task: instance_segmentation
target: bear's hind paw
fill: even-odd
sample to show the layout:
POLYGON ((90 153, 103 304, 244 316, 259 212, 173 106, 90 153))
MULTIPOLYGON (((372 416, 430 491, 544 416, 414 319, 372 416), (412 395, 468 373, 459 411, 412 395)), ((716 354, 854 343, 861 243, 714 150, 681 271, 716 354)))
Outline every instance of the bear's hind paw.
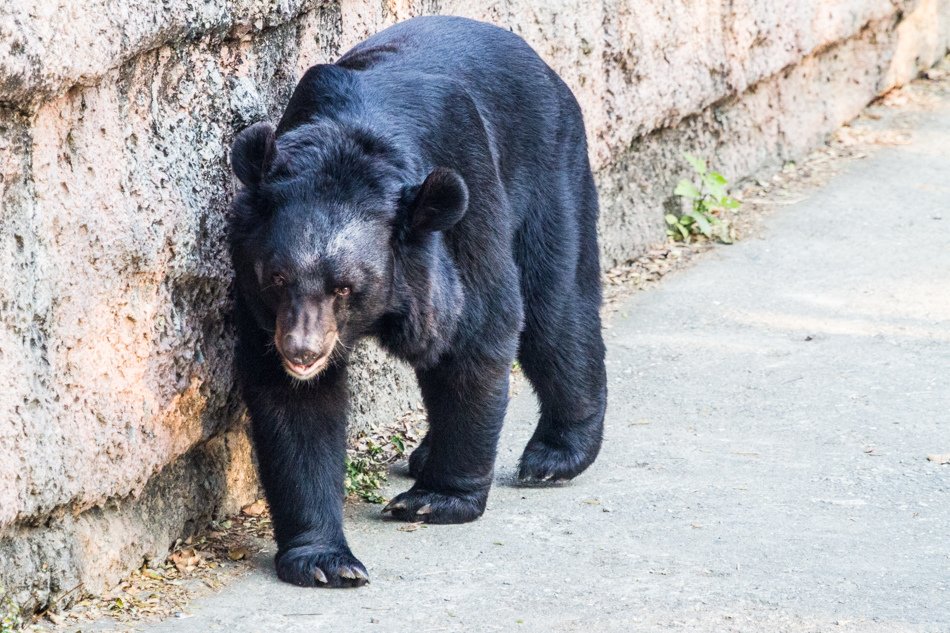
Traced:
POLYGON ((437 492, 414 486, 414 487, 392 499, 382 512, 388 513, 395 519, 411 522, 423 522, 437 524, 454 524, 474 521, 483 514, 487 498, 487 492, 457 493, 437 492))
POLYGON ((520 461, 519 472, 519 479, 526 484, 559 484, 572 479, 583 471, 594 461, 599 444, 592 451, 586 446, 554 446, 542 440, 532 439, 525 449, 520 461))

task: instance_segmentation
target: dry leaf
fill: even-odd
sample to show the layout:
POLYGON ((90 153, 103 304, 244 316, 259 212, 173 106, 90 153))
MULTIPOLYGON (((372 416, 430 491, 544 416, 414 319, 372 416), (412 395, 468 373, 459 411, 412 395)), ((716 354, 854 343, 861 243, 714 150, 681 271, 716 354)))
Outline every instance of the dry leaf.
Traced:
POLYGON ((246 547, 238 547, 228 550, 228 558, 233 561, 241 560, 246 558, 250 555, 246 547))
POLYGON ((950 453, 945 454, 932 454, 927 456, 927 460, 941 465, 950 464, 950 453))
POLYGON ((142 571, 143 575, 154 580, 163 580, 164 576, 157 571, 146 567, 142 571))
POLYGON ((263 514, 266 510, 266 503, 264 499, 259 499, 242 508, 242 514, 253 517, 257 517, 263 514))
POLYGON ((405 524, 397 528, 397 530, 405 532, 411 532, 415 531, 424 525, 422 522, 411 523, 405 524))
POLYGON ((185 573, 196 568, 202 562, 201 554, 192 548, 188 548, 174 552, 169 558, 176 568, 181 573, 185 573))

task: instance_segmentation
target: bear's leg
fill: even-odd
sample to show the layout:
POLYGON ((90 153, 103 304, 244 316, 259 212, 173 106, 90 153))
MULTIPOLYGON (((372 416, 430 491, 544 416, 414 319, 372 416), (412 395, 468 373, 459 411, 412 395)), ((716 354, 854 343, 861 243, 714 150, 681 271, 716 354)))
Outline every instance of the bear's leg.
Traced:
POLYGON ((492 479, 498 439, 508 401, 508 382, 510 362, 453 359, 444 361, 429 370, 418 370, 417 374, 428 415, 430 430, 423 444, 424 453, 410 462, 410 471, 416 470, 416 483, 410 490, 395 497, 384 510, 397 519, 435 523, 462 523, 476 520, 484 511, 492 479))
MULTIPOLYGON (((607 393, 607 381, 599 312, 601 300, 599 260, 596 239, 596 191, 589 176, 586 196, 579 202, 578 225, 574 235, 546 234, 535 238, 533 243, 537 253, 537 243, 563 244, 566 239, 577 239, 576 266, 573 275, 567 275, 561 263, 526 269, 521 279, 525 301, 525 323, 519 351, 519 360, 540 401, 540 421, 520 460, 519 478, 526 481, 554 481, 571 479, 585 470, 595 459, 601 446, 607 393)), ((550 222, 544 226, 551 231, 560 223, 550 222)))
POLYGON ((277 574, 281 580, 303 586, 349 587, 365 584, 368 580, 366 569, 351 553, 343 533, 342 519, 347 397, 345 367, 332 367, 313 381, 293 387, 282 377, 265 385, 245 385, 245 398, 251 414, 253 435, 261 478, 270 507, 278 548, 275 559, 277 574))
POLYGON ((604 362, 604 348, 596 302, 593 309, 585 309, 575 301, 573 314, 559 323, 539 321, 535 330, 525 329, 519 359, 539 398, 541 415, 539 423, 520 460, 519 478, 526 481, 554 481, 570 479, 584 471, 595 459, 601 446, 606 402, 606 376, 604 362))
MULTIPOLYGON (((520 361, 539 398, 541 414, 539 422, 520 459, 519 479, 530 482, 569 480, 582 472, 595 460, 601 446, 606 402, 606 379, 603 361, 603 346, 598 328, 596 333, 563 331, 557 339, 544 338, 539 341, 527 333, 523 336, 520 361), (583 340, 582 344, 572 345, 568 342, 573 338, 583 340), (572 351, 565 354, 565 347, 572 351)), ((590 314, 585 322, 599 327, 599 319, 590 314)), ((576 325, 579 330, 590 326, 586 325, 576 325)))

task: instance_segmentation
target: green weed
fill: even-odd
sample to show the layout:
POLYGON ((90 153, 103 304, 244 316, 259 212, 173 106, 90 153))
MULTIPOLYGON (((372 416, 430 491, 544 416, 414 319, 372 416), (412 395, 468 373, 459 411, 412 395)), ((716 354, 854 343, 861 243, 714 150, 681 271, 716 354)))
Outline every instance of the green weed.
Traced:
POLYGON ((385 502, 385 498, 381 495, 380 491, 387 481, 386 471, 389 464, 404 456, 406 452, 405 441, 401 434, 397 433, 390 436, 386 441, 374 440, 370 438, 366 438, 359 454, 348 455, 346 461, 346 473, 344 483, 346 495, 360 498, 367 502, 378 504, 385 502))
POLYGON ((23 623, 19 607, 13 600, 2 585, 0 585, 0 633, 11 633, 21 630, 23 623))
POLYGON ((347 495, 356 496, 370 503, 382 504, 384 500, 379 491, 387 480, 384 466, 367 457, 360 457, 352 458, 348 457, 346 463, 346 476, 344 482, 347 495))
POLYGON ((727 194, 728 181, 718 172, 709 170, 706 161, 689 154, 684 154, 684 158, 691 166, 695 174, 695 180, 681 179, 674 190, 675 195, 687 201, 689 209, 681 215, 667 214, 665 219, 668 226, 667 233, 673 240, 690 242, 694 235, 701 235, 708 239, 715 239, 728 244, 733 242, 733 236, 728 220, 724 218, 724 211, 738 209, 742 202, 727 194))

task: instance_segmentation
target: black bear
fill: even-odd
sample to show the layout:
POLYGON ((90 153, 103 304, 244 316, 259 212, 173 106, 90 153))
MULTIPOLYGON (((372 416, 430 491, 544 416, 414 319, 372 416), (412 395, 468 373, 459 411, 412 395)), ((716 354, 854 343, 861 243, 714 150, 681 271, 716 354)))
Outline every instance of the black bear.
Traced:
POLYGON ((384 507, 396 519, 442 523, 471 522, 483 513, 492 479, 498 438, 508 402, 510 368, 517 357, 540 400, 540 421, 520 460, 520 478, 527 481, 569 480, 592 464, 601 446, 606 400, 606 378, 599 312, 601 296, 596 227, 598 205, 581 112, 570 90, 521 38, 503 29, 463 18, 429 17, 400 22, 356 46, 333 64, 313 66, 299 82, 276 129, 266 122, 253 125, 237 136, 230 155, 234 172, 243 185, 233 203, 230 240, 236 283, 237 368, 278 546, 275 562, 279 578, 301 586, 360 586, 369 580, 365 567, 351 554, 342 529, 348 350, 360 337, 374 337, 386 351, 414 366, 428 415, 429 431, 408 462, 415 484, 384 507))

